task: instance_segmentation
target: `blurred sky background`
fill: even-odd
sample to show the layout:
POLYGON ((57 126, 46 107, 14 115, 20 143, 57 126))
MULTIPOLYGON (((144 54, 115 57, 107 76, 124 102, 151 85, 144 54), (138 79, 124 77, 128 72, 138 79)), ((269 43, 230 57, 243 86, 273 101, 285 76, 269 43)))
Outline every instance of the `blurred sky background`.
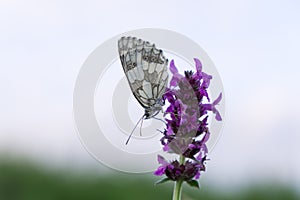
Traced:
POLYGON ((0 89, 1 93, 0 106, 0 154, 6 156, 14 156, 44 164, 48 166, 72 168, 81 170, 90 169, 109 171, 89 155, 81 144, 74 127, 72 106, 74 85, 81 66, 90 53, 101 43, 115 35, 138 28, 160 28, 172 30, 185 35, 198 43, 208 54, 214 62, 221 76, 225 90, 226 100, 226 119, 221 138, 210 156, 211 160, 207 165, 207 170, 202 178, 219 188, 229 188, 268 181, 290 185, 298 189, 300 184, 300 125, 299 85, 300 71, 299 65, 300 29, 300 2, 296 0, 266 0, 190 1, 115 1, 33 1, 0 0, 0 89))

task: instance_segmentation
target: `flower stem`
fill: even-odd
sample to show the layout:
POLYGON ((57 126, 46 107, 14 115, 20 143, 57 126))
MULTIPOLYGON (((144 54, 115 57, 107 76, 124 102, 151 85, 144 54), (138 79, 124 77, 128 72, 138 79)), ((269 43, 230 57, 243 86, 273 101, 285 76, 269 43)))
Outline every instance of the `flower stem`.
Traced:
MULTIPOLYGON (((183 180, 177 180, 174 184, 173 196, 172 200, 181 200, 181 196, 182 186, 183 180)), ((180 158, 179 162, 181 163, 179 164, 184 164, 185 160, 185 157, 181 155, 180 158)))
POLYGON ((180 164, 184 164, 185 160, 185 157, 182 155, 180 155, 180 161, 179 159, 180 164))
POLYGON ((181 195, 182 185, 183 181, 181 180, 179 180, 175 182, 173 194, 173 200, 181 200, 181 195))

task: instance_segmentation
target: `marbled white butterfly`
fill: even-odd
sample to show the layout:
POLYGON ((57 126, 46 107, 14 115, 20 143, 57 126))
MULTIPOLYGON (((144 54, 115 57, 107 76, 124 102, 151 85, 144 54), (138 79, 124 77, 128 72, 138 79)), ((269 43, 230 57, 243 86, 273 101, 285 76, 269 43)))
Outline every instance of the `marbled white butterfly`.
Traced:
MULTIPOLYGON (((165 58, 162 50, 156 48, 155 44, 151 44, 147 41, 140 40, 134 37, 123 37, 118 40, 118 49, 121 62, 124 72, 126 76, 132 92, 135 97, 140 104, 145 110, 145 113, 136 125, 143 119, 149 119, 155 117, 162 109, 163 104, 164 106, 164 101, 162 97, 165 92, 167 86, 168 78, 167 66, 168 64, 168 59, 165 58)), ((136 126, 135 126, 126 143, 127 144, 136 126)))

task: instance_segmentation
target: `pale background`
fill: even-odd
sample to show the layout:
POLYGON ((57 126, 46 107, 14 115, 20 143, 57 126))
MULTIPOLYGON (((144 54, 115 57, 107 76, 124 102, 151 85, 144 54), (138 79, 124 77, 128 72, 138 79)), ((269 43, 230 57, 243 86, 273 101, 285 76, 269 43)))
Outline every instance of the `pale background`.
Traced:
POLYGON ((15 156, 55 167, 63 167, 79 169, 93 169, 105 172, 110 171, 92 158, 82 146, 76 134, 72 113, 72 97, 75 80, 82 64, 89 54, 100 44, 111 37, 126 31, 141 28, 161 28, 173 30, 189 37, 202 46, 214 62, 222 78, 226 96, 226 120, 221 139, 216 147, 210 155, 210 161, 203 179, 221 189, 268 181, 291 185, 296 188, 300 183, 299 132, 300 107, 299 103, 300 91, 298 82, 300 74, 299 66, 300 26, 300 2, 295 0, 280 1, 276 0, 220 1, 104 1, 27 1, 1 0, 0 5, 0 86, 1 95, 0 106, 0 155, 15 156))

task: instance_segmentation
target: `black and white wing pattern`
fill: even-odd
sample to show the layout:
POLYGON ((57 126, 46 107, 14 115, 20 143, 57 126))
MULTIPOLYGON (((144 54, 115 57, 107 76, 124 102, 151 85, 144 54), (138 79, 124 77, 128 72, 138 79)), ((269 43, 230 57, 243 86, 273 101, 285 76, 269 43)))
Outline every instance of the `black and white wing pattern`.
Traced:
POLYGON ((168 80, 168 70, 167 72, 168 59, 165 58, 162 50, 156 48, 155 44, 151 44, 147 41, 140 40, 134 37, 122 37, 118 42, 118 49, 121 62, 124 71, 133 94, 135 97, 145 110, 145 119, 148 119, 157 115, 161 109, 164 104, 162 97, 165 92, 167 86, 168 80))

